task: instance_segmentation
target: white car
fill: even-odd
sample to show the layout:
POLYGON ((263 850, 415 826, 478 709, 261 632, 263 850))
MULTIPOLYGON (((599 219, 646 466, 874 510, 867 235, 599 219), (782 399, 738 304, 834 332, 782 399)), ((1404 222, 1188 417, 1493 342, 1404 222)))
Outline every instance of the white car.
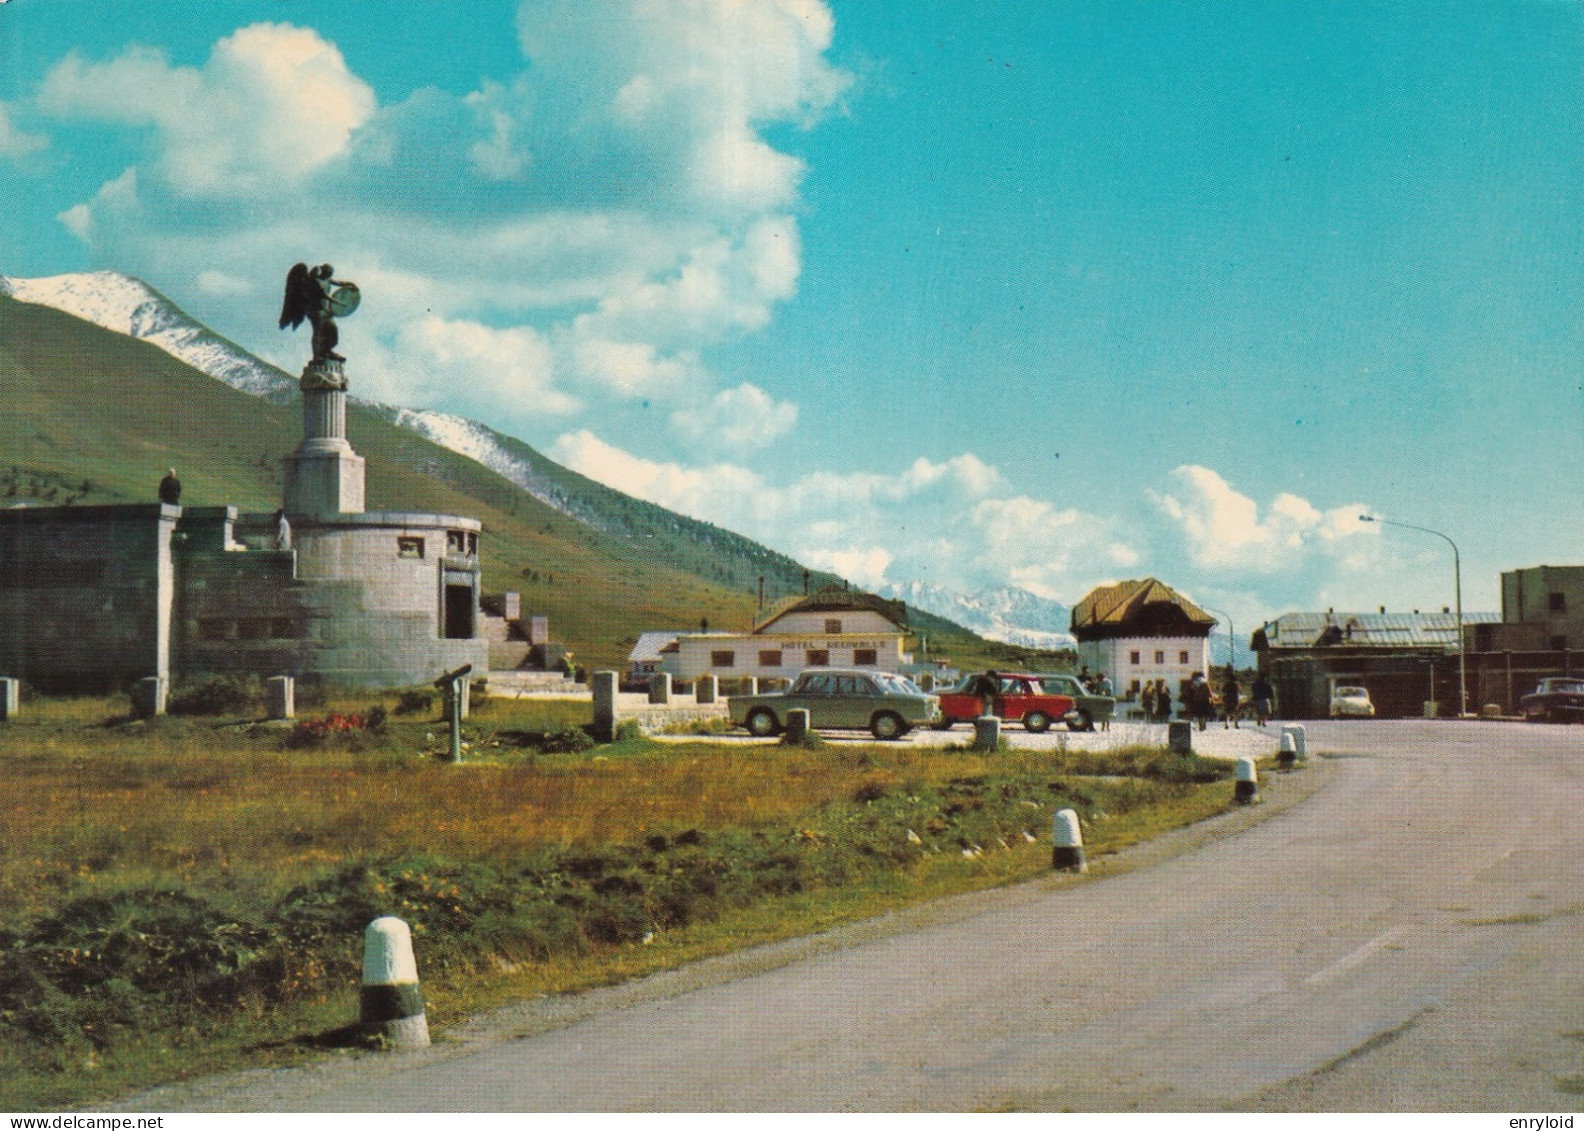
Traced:
POLYGON ((1330 703, 1330 718, 1356 717, 1371 718, 1375 716, 1375 708, 1365 687, 1354 686, 1339 686, 1334 690, 1330 703))

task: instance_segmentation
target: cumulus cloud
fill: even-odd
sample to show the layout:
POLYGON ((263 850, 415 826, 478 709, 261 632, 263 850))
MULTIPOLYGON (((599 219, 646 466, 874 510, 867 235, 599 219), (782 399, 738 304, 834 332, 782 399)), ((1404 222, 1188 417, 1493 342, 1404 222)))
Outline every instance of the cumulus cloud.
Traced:
POLYGON ((695 467, 637 458, 583 430, 561 436, 550 450, 551 457, 598 481, 669 508, 742 532, 813 566, 830 569, 862 585, 874 588, 892 580, 920 579, 965 590, 1012 583, 1054 599, 1074 600, 1093 584, 1136 561, 1136 553, 1115 536, 1114 521, 1007 492, 999 472, 969 453, 938 462, 921 458, 893 472, 813 473, 779 486, 740 466, 722 462, 695 467))
MULTIPOLYGON (((217 41, 202 66, 177 66, 157 50, 133 47, 96 61, 74 51, 52 67, 36 99, 37 110, 57 117, 123 125, 143 155, 123 176, 58 215, 105 262, 149 279, 217 330, 266 356, 281 352, 256 307, 295 260, 329 260, 364 288, 365 304, 343 328, 343 340, 380 366, 367 380, 384 395, 440 397, 427 407, 459 409, 480 384, 451 382, 465 361, 439 354, 467 343, 496 362, 483 386, 516 407, 516 416, 569 412, 602 396, 659 399, 696 433, 720 389, 706 358, 710 347, 761 330, 796 289, 802 260, 796 213, 802 165, 764 135, 775 124, 809 127, 839 102, 851 78, 825 59, 835 25, 821 0, 620 0, 594 5, 571 0, 523 0, 516 21, 523 66, 461 95, 425 86, 382 105, 336 46, 311 29, 278 22, 253 24, 217 41), (432 362, 446 379, 421 380, 418 367, 432 362), (429 317, 456 329, 439 335, 429 317)), ((796 407, 771 404, 754 427, 733 430, 722 447, 739 451, 785 432, 796 407)))
POLYGON ((674 432, 693 447, 706 450, 721 448, 733 451, 744 452, 765 447, 793 429, 799 416, 797 406, 787 402, 778 402, 763 390, 745 381, 735 388, 721 391, 702 406, 678 410, 670 415, 670 423, 674 432))
POLYGON ((11 158, 20 157, 44 148, 49 144, 48 138, 42 135, 23 131, 15 125, 10 106, 4 102, 0 102, 0 158, 11 158))
POLYGON ((1167 489, 1149 495, 1162 514, 1171 519, 1183 536, 1191 561, 1198 567, 1262 573, 1298 569, 1316 550, 1345 555, 1348 540, 1370 529, 1356 517, 1369 509, 1365 504, 1353 503, 1323 511, 1301 497, 1285 492, 1275 496, 1262 516, 1255 501, 1233 489, 1216 471, 1197 465, 1183 465, 1171 471, 1167 489))
POLYGON ((161 52, 137 46, 106 62, 88 62, 74 51, 47 75, 39 100, 43 109, 56 115, 155 127, 158 150, 155 166, 169 189, 181 196, 249 199, 275 193, 302 180, 346 151, 353 132, 369 118, 376 102, 370 88, 350 73, 339 51, 308 29, 267 23, 248 26, 217 42, 203 68, 171 66, 161 52))

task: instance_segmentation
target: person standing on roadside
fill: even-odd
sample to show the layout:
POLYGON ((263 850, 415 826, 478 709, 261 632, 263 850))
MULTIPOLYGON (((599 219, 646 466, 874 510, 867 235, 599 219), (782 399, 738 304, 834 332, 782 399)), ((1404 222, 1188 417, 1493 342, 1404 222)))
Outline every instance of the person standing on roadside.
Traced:
POLYGON ((1239 716, 1240 696, 1238 684, 1234 674, 1229 671, 1226 681, 1222 689, 1222 703, 1224 728, 1239 728, 1239 716))
POLYGON ((1169 723, 1171 719, 1172 701, 1171 691, 1165 680, 1157 680, 1156 701, 1161 723, 1169 723))
POLYGON ((1140 693, 1140 703, 1146 722, 1156 722, 1157 697, 1154 680, 1145 682, 1140 693))
POLYGON ((1257 723, 1261 727, 1265 727, 1268 723, 1273 710, 1274 689, 1263 673, 1257 676, 1251 690, 1257 723))

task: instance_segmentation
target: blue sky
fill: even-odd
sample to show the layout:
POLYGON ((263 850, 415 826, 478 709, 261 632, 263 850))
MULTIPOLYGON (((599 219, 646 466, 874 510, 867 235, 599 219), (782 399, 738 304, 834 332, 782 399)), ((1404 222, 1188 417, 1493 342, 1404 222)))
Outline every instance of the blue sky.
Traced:
POLYGON ((0 17, 0 273, 26 277, 108 267, 138 275, 238 343, 294 371, 308 345, 273 326, 286 266, 326 259, 365 289, 364 307, 341 327, 355 393, 484 419, 587 474, 871 584, 923 580, 962 589, 1012 583, 1072 603, 1094 583, 1153 573, 1249 625, 1292 608, 1438 608, 1451 602, 1450 556, 1440 539, 1356 522, 1362 510, 1447 532, 1463 550, 1466 609, 1495 609, 1501 569, 1581 561, 1579 487, 1584 480, 1584 6, 1571 2, 872 3, 808 0, 478 0, 462 22, 448 5, 242 0, 115 8, 85 0, 10 0, 0 17))

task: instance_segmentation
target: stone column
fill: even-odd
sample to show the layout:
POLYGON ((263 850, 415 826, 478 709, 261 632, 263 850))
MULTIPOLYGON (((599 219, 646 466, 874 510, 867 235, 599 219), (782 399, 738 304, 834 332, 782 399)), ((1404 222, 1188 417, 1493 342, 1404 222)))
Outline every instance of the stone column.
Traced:
POLYGON ((15 718, 19 710, 20 698, 20 680, 13 678, 0 678, 0 722, 7 721, 15 718))
POLYGON ((617 673, 613 671, 597 671, 592 673, 591 686, 593 705, 593 715, 592 720, 596 741, 607 743, 613 740, 616 719, 617 673))
POLYGON ((977 751, 994 751, 999 747, 1001 721, 998 717, 986 715, 974 720, 975 735, 972 748, 977 751))
POLYGON ((1168 723, 1168 747, 1171 752, 1182 755, 1192 755, 1192 723, 1185 720, 1175 720, 1168 723))
POLYGON ((662 705, 667 705, 671 702, 672 678, 669 673, 657 672, 651 679, 648 698, 651 704, 662 705))
POLYGON ((156 676, 139 679, 133 687, 132 696, 133 717, 147 719, 166 714, 168 679, 156 676))
POLYGON ((268 718, 274 720, 294 719, 295 713, 294 677, 289 676, 277 676, 266 680, 266 705, 268 718))
POLYGON ((695 698, 697 703, 701 705, 713 704, 717 701, 718 693, 718 681, 715 675, 705 675, 698 678, 695 684, 695 698))

